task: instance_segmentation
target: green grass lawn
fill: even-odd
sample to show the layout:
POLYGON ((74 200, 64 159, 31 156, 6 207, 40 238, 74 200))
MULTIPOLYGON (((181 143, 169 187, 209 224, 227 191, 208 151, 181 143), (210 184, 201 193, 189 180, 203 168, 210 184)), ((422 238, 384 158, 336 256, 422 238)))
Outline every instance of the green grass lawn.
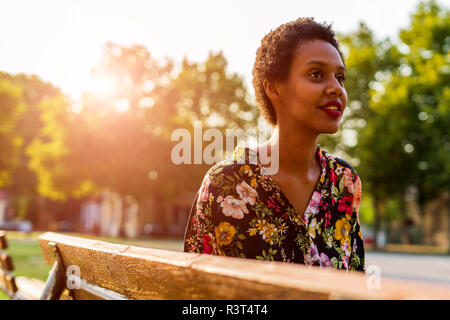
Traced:
MULTIPOLYGON (((45 263, 37 238, 42 233, 33 233, 29 235, 26 235, 20 232, 7 231, 6 234, 9 246, 7 250, 6 250, 12 257, 15 269, 13 272, 15 276, 24 276, 41 279, 45 281, 51 268, 50 266, 45 263)), ((136 246, 160 249, 172 250, 179 251, 183 251, 183 240, 177 239, 132 240, 117 238, 97 237, 89 235, 77 234, 72 234, 76 236, 104 241, 112 243, 125 244, 136 246)), ((0 291, 0 300, 8 299, 7 295, 0 291)))
POLYGON ((1 291, 0 292, 0 300, 8 300, 8 296, 1 291))

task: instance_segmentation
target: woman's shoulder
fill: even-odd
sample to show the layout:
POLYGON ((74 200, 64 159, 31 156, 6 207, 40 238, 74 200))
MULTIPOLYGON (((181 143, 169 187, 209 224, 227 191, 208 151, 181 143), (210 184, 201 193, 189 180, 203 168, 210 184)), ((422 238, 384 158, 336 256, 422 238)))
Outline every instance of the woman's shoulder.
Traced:
POLYGON ((335 157, 335 159, 336 163, 345 168, 349 169, 353 174, 358 175, 357 172, 348 162, 341 158, 337 157, 335 157))
POLYGON ((253 150, 247 147, 241 146, 237 146, 230 157, 219 162, 214 165, 207 170, 207 175, 211 177, 226 176, 244 179, 250 175, 258 174, 260 170, 259 166, 257 165, 256 154, 253 150))
POLYGON ((333 169, 341 168, 349 170, 350 172, 356 176, 358 176, 357 170, 353 168, 353 167, 350 163, 345 160, 341 158, 322 149, 321 148, 321 153, 324 158, 328 164, 329 167, 333 169))
POLYGON ((199 199, 200 203, 204 203, 217 204, 225 216, 230 216, 237 219, 241 219, 250 212, 246 204, 253 205, 258 197, 257 186, 259 177, 257 165, 244 161, 240 161, 241 157, 248 153, 247 148, 242 147, 235 149, 233 156, 216 164, 209 169, 206 174, 199 190, 199 199))
POLYGON ((238 146, 230 157, 217 163, 210 168, 204 177, 201 188, 203 191, 203 199, 206 199, 206 192, 211 196, 217 197, 221 194, 223 197, 230 196, 239 197, 240 191, 244 189, 252 194, 257 192, 253 189, 257 187, 257 182, 261 179, 260 168, 253 158, 253 153, 254 151, 247 147, 238 146))
POLYGON ((340 194, 347 194, 343 189, 347 189, 350 194, 352 194, 355 200, 355 205, 359 206, 359 202, 361 198, 362 189, 362 185, 361 180, 357 172, 353 167, 353 166, 343 159, 327 152, 321 149, 321 155, 327 164, 326 174, 329 176, 330 182, 338 188, 340 194))

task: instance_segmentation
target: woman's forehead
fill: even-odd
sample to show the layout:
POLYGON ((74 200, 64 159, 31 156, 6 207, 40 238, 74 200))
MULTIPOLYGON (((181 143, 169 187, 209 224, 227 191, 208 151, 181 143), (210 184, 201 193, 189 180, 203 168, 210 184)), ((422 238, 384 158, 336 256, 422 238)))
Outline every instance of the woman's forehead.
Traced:
POLYGON ((314 39, 315 40, 310 40, 299 45, 296 51, 293 61, 293 66, 300 67, 305 67, 309 65, 314 63, 332 67, 339 69, 345 69, 345 67, 338 51, 333 45, 326 41, 322 40, 314 39))

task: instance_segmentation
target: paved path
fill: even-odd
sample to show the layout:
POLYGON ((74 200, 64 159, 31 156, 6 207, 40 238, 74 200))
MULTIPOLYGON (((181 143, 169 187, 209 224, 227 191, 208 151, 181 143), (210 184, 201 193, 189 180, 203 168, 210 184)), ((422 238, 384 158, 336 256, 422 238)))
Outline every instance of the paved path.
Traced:
POLYGON ((450 256, 429 255, 413 254, 393 253, 366 252, 366 268, 371 265, 378 265, 381 269, 381 277, 386 277, 400 279, 416 280, 425 281, 429 283, 439 283, 450 287, 450 256))

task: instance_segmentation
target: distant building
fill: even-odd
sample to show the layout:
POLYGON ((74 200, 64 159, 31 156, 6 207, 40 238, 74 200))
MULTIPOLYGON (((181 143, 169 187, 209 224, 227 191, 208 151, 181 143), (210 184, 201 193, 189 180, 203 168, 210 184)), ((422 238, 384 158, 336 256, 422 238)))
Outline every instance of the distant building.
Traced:
POLYGON ((139 204, 132 196, 121 196, 114 192, 105 189, 99 197, 92 197, 84 199, 81 206, 79 218, 78 232, 97 234, 110 237, 116 237, 120 236, 130 238, 153 236, 168 236, 182 238, 184 234, 190 209, 195 197, 195 193, 187 192, 179 195, 176 200, 169 204, 163 204, 161 200, 156 197, 149 196, 144 202, 139 204))

